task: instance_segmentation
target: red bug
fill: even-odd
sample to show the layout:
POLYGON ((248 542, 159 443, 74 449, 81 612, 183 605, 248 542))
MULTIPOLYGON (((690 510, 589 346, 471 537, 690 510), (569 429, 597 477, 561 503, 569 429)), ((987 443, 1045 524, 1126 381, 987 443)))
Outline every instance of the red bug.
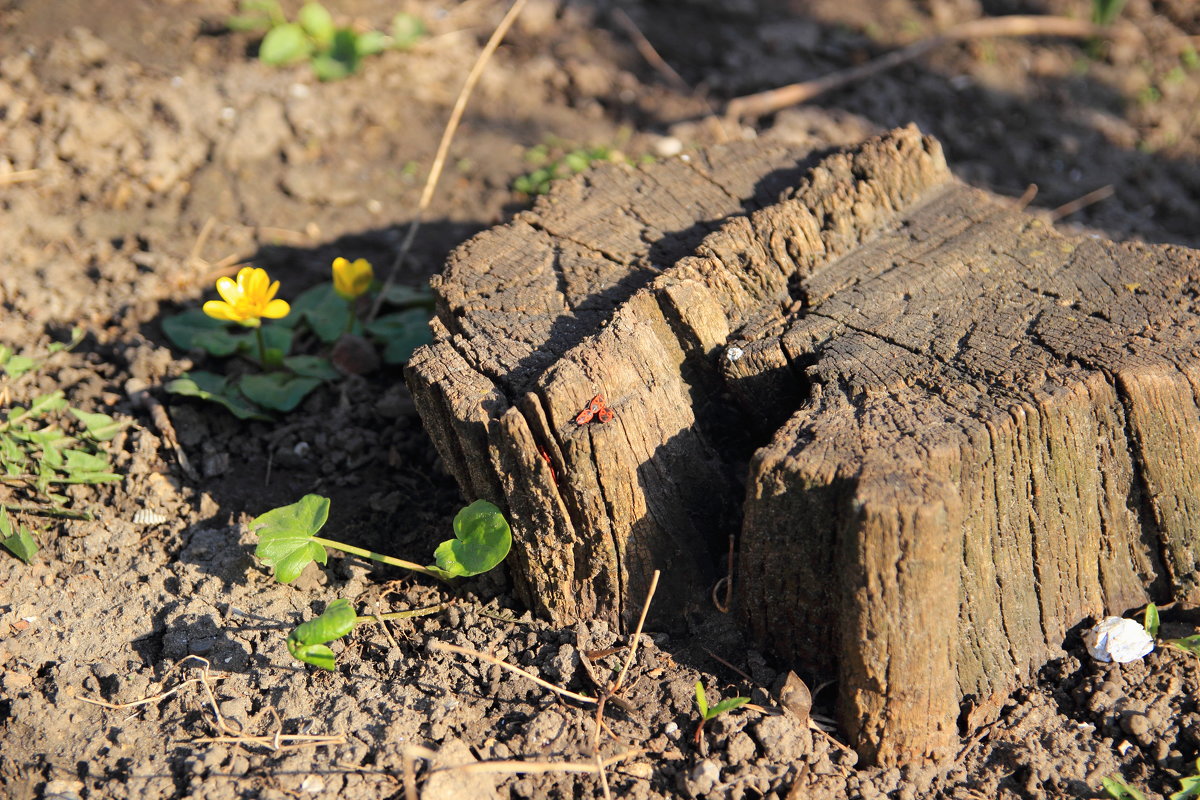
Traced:
POLYGON ((539 448, 539 453, 547 464, 552 478, 553 483, 557 486, 558 485, 557 474, 550 456, 544 448, 539 448))
POLYGON ((612 420, 615 416, 613 411, 607 407, 602 394, 597 394, 575 418, 576 425, 584 425, 590 422, 594 419, 601 423, 606 423, 612 420))

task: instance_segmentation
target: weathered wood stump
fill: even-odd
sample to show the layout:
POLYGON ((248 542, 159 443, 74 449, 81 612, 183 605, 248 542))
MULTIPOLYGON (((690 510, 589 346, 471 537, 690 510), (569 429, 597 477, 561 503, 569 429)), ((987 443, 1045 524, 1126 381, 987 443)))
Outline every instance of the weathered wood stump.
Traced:
POLYGON ((954 180, 936 142, 909 128, 819 160, 788 150, 737 146, 632 170, 608 167, 563 186, 509 224, 483 233, 457 250, 438 281, 437 341, 413 358, 408 380, 439 450, 467 493, 506 504, 514 524, 517 578, 531 605, 561 622, 597 616, 628 625, 636 616, 653 568, 665 570, 656 606, 662 624, 705 599, 726 533, 741 525, 736 581, 739 613, 753 638, 803 671, 840 678, 839 714, 863 757, 888 763, 942 753, 958 740, 957 719, 984 722, 1006 692, 1061 649, 1066 632, 1087 617, 1172 598, 1200 600, 1200 253, 1062 235, 1005 201, 954 180), (575 416, 595 393, 603 393, 617 417, 609 423, 576 424, 575 416), (762 431, 746 475, 737 449, 762 431))

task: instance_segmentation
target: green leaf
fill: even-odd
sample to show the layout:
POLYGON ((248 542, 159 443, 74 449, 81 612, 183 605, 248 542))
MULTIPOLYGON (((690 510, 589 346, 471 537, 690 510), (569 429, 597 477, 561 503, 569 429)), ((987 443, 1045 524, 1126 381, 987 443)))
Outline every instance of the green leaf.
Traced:
POLYGON ((46 413, 63 409, 67 406, 63 390, 58 390, 54 392, 40 396, 34 399, 28 409, 30 416, 39 416, 46 413))
POLYGON ((206 372, 199 371, 191 373, 186 373, 178 379, 168 382, 164 388, 170 393, 193 397, 217 403, 223 406, 238 418, 243 419, 268 420, 272 419, 239 394, 234 388, 229 386, 225 377, 206 372))
POLYGON ((1092 20, 1095 24, 1104 26, 1112 23, 1120 13, 1124 6, 1126 0, 1092 0, 1092 20))
POLYGON ((249 31, 254 31, 266 29, 271 26, 271 22, 269 18, 258 15, 243 14, 241 15, 233 15, 225 19, 225 25, 229 30, 242 32, 249 31))
POLYGON ((357 56, 362 57, 376 54, 386 49, 391 42, 391 38, 384 34, 378 31, 368 31, 358 35, 356 42, 357 56))
POLYGON ((33 369, 37 366, 37 360, 23 355, 12 355, 6 362, 3 367, 5 372, 15 379, 20 377, 33 369))
POLYGON ((348 599, 338 599, 329 603, 321 615, 300 625, 288 636, 287 643, 289 652, 298 659, 328 670, 333 670, 335 666, 335 658, 332 652, 324 643, 338 639, 352 631, 357 623, 357 615, 348 599))
POLYGON ((1187 800, 1190 798, 1200 797, 1200 759, 1197 759, 1196 766, 1197 774, 1190 776, 1180 778, 1181 789, 1169 796, 1169 800, 1187 800))
POLYGON ((309 36, 322 48, 328 45, 333 38, 335 29, 333 17, 323 5, 315 2, 310 2, 302 6, 297 17, 298 23, 309 36))
POLYGON ((320 379, 300 376, 283 372, 275 372, 263 374, 248 374, 239 379, 238 386, 241 392, 250 400, 268 409, 286 412, 294 410, 299 403, 321 383, 320 379))
POLYGON ((493 568, 505 558, 511 547, 511 529, 498 507, 488 501, 478 500, 458 512, 453 523, 455 539, 444 541, 435 549, 436 568, 448 577, 468 577, 480 574, 493 568))
POLYGON ((707 701, 703 685, 701 681, 697 681, 695 685, 695 695, 697 706, 703 719, 705 720, 709 719, 707 701))
POLYGON ((402 50, 408 50, 428 34, 426 24, 417 16, 407 13, 398 13, 392 20, 391 30, 394 48, 402 50))
POLYGON ((318 356, 302 355, 283 358, 283 366, 300 376, 325 380, 337 380, 342 376, 333 366, 328 359, 318 356))
POLYGON ((323 54, 314 57, 311 62, 311 67, 318 80, 325 82, 340 80, 345 78, 352 74, 353 70, 349 68, 346 64, 333 56, 328 54, 323 54))
POLYGON ((274 66, 282 66, 306 59, 311 55, 312 45, 302 27, 294 22, 277 26, 268 32, 260 45, 259 58, 262 63, 274 66))
POLYGON ((299 295, 292 305, 292 311, 281 321, 286 326, 293 326, 301 320, 305 321, 313 331, 325 343, 334 342, 346 329, 350 311, 347 302, 336 293, 331 282, 326 282, 315 286, 299 295))
POLYGON ((105 471, 109 466, 107 458, 77 450, 64 450, 63 454, 65 458, 64 468, 69 473, 91 473, 105 471))
POLYGON ((710 719, 728 711, 736 709, 750 702, 750 698, 746 697, 733 697, 722 701, 710 709, 709 714, 710 719))
POLYGON ((1200 634, 1196 634, 1182 638, 1167 640, 1165 644, 1196 655, 1200 657, 1200 634))
MULTIPOLYGON (((15 533, 10 533, 0 540, 0 544, 25 563, 30 564, 39 547, 29 528, 21 524, 15 533)), ((2 510, 0 514, 7 522, 7 518, 2 510)))
POLYGON ((233 354, 242 344, 246 337, 232 332, 228 323, 210 317, 199 309, 190 309, 179 314, 163 319, 161 325, 164 334, 177 347, 183 350, 201 349, 216 357, 223 357, 233 354))
POLYGON ((1118 776, 1112 776, 1101 779, 1102 787, 1109 795, 1114 800, 1147 800, 1145 795, 1135 788, 1126 783, 1123 779, 1118 776))
POLYGON ((1152 638, 1156 638, 1160 627, 1160 620, 1158 610, 1155 603, 1149 602, 1145 608, 1143 627, 1152 638))
POLYGON ((296 503, 269 511, 251 521, 250 530, 257 533, 259 541, 254 554, 273 568, 277 582, 287 583, 295 579, 309 562, 315 560, 322 564, 327 563, 327 552, 324 546, 311 540, 327 521, 330 499, 310 493, 296 503))
POLYGON ((433 335, 429 325, 430 313, 427 309, 418 308, 381 316, 366 327, 366 332, 384 343, 383 358, 386 363, 393 364, 408 362, 416 348, 433 341, 433 335))
POLYGON ((411 287, 397 284, 389 286, 384 296, 385 301, 390 304, 404 308, 418 306, 433 308, 434 300, 432 289, 428 286, 411 287))
POLYGON ((125 427, 124 423, 114 420, 111 416, 101 413, 86 412, 72 407, 69 412, 83 423, 88 434, 92 438, 99 441, 108 441, 115 437, 117 433, 125 427))

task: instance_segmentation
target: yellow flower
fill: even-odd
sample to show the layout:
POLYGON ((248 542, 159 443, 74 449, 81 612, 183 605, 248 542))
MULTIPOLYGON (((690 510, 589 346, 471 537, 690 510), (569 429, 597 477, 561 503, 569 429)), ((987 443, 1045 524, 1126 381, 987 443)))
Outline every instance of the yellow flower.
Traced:
POLYGON ((333 282, 335 291, 346 300, 353 300, 361 295, 369 289, 374 278, 372 266, 367 260, 361 258, 351 262, 342 257, 337 257, 332 264, 333 282))
POLYGON ((249 327, 258 327, 263 317, 274 319, 282 318, 290 312, 290 306, 286 301, 274 298, 280 286, 280 281, 271 282, 267 272, 261 268, 245 267, 240 270, 235 281, 227 276, 217 279, 216 287, 223 300, 206 302, 203 306, 204 313, 219 320, 236 322, 249 327))

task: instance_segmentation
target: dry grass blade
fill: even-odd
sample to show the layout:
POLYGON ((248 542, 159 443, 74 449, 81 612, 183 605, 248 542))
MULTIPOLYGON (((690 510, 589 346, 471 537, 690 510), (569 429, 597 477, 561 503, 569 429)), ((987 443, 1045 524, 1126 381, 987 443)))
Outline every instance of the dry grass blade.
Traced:
POLYGON ((757 118, 810 100, 826 92, 860 81, 918 58, 943 45, 953 42, 979 38, 1039 36, 1054 36, 1074 38, 1086 38, 1100 35, 1102 28, 1084 20, 1050 16, 1011 15, 972 20, 952 27, 943 33, 921 40, 858 66, 833 73, 818 79, 797 83, 733 99, 726 107, 726 117, 733 119, 757 118))
POLYGON ((1110 184, 1101 187, 1078 198, 1059 206, 1050 213, 1051 221, 1057 221, 1063 218, 1110 197, 1114 194, 1114 187, 1110 184))
POLYGON ((515 21, 527 0, 515 0, 484 47, 468 75, 458 96, 444 131, 415 213, 397 255, 391 265, 367 317, 367 321, 374 320, 380 310, 383 300, 392 284, 396 272, 407 256, 420 225, 423 214, 428 208, 443 169, 450 145, 465 110, 467 102, 487 63, 515 21))
POLYGON ((434 641, 429 645, 436 650, 443 650, 477 658, 494 664, 522 676, 547 689, 561 696, 586 704, 595 704, 597 699, 567 690, 546 681, 521 668, 488 654, 443 642, 434 641))

